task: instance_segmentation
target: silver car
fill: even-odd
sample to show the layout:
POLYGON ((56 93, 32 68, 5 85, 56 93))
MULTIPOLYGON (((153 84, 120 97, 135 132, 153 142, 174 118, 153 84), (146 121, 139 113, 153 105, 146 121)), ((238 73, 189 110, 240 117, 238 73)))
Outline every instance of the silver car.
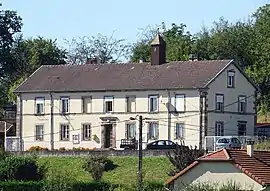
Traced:
POLYGON ((232 149, 241 149, 242 147, 242 145, 239 139, 235 137, 222 137, 218 139, 216 143, 216 147, 217 151, 219 149, 225 148, 232 149))

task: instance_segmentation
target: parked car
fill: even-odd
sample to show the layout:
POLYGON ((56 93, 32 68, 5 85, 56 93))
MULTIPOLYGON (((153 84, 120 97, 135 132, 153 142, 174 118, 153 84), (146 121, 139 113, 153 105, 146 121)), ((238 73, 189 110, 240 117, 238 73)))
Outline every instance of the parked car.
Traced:
POLYGON ((172 141, 168 140, 158 140, 147 144, 146 149, 157 149, 155 150, 164 149, 176 149, 177 144, 172 141))
POLYGON ((120 148, 124 148, 124 150, 136 150, 138 147, 138 141, 135 139, 121 139, 120 148))
POLYGON ((238 138, 234 137, 222 137, 218 139, 216 143, 216 149, 228 148, 229 149, 240 149, 242 148, 242 144, 238 138))

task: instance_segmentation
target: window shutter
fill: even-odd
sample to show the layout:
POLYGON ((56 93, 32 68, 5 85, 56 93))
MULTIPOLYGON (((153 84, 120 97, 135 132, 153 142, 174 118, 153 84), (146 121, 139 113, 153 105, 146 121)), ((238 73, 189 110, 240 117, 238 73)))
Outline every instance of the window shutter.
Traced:
POLYGON ((128 139, 128 124, 126 124, 125 127, 125 138, 128 139))
POLYGON ((159 139, 159 126, 157 122, 156 125, 156 133, 157 137, 155 138, 159 139))
POLYGON ((147 132, 147 138, 149 141, 150 137, 150 133, 151 123, 148 123, 147 132))
POLYGON ((180 95, 176 95, 175 98, 176 99, 175 102, 175 106, 177 111, 180 112, 184 112, 185 110, 185 95, 181 94, 183 95, 178 94, 180 95))
POLYGON ((174 139, 177 139, 177 123, 175 124, 174 133, 174 139))

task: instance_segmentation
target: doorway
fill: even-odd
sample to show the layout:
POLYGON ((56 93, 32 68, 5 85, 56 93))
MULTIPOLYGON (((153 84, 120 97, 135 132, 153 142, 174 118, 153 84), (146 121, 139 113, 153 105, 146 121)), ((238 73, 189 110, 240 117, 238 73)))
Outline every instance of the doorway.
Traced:
POLYGON ((104 125, 104 132, 105 130, 104 135, 104 148, 109 148, 113 146, 112 142, 113 134, 113 128, 112 124, 108 124, 104 125))

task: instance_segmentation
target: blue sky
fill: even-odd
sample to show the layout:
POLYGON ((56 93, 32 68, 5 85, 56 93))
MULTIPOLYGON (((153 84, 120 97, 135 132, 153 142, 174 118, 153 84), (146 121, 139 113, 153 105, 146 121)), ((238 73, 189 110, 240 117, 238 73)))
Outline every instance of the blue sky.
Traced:
POLYGON ((203 25, 211 26, 213 22, 217 20, 222 16, 231 21, 235 21, 239 19, 244 19, 255 11, 258 7, 270 2, 270 0, 169 0, 165 1, 159 0, 135 0, 131 1, 127 0, 44 0, 2 0, 3 8, 15 10, 23 19, 23 33, 25 37, 43 36, 49 38, 57 39, 60 46, 65 46, 64 39, 70 40, 74 37, 91 36, 100 33, 110 36, 115 29, 115 38, 124 38, 133 43, 137 39, 138 29, 151 25, 159 24, 164 21, 167 25, 173 23, 179 24, 183 23, 187 25, 187 29, 193 33, 198 32, 203 25))

